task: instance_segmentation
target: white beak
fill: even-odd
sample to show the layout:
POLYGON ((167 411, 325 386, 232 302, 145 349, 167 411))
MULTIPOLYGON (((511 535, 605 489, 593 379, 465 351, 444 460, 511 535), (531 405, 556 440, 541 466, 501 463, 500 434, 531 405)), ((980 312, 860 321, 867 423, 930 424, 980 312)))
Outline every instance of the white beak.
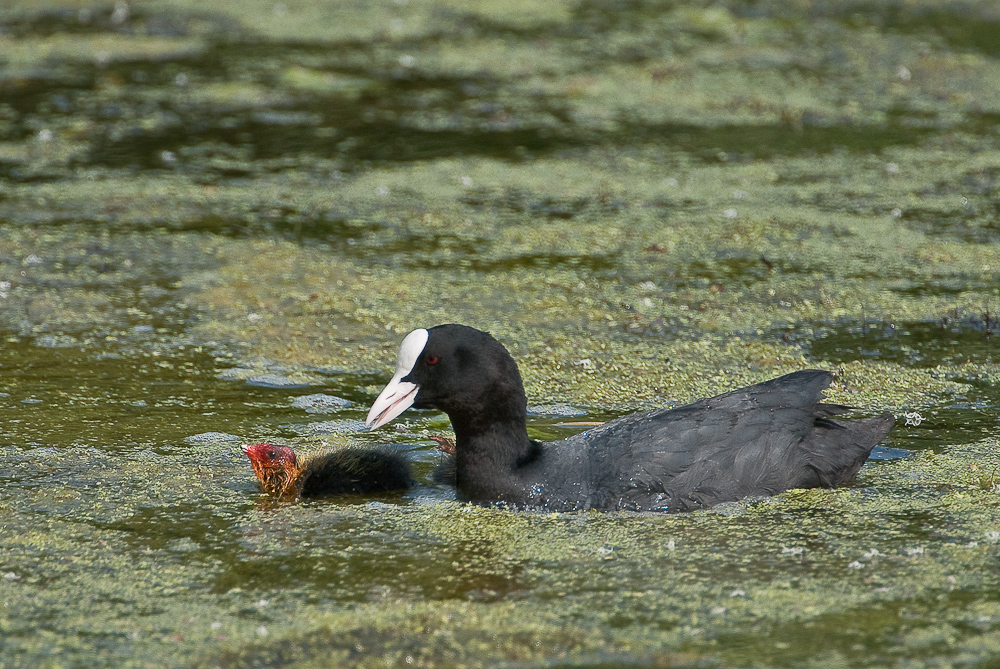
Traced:
POLYGON ((392 420, 412 405, 419 388, 416 384, 402 381, 395 375, 382 391, 373 404, 366 419, 366 424, 373 430, 379 428, 392 420))
POLYGON ((402 381, 413 369, 426 344, 429 334, 426 329, 417 329, 406 336, 401 344, 398 355, 396 371, 393 377, 374 402, 366 419, 366 424, 374 430, 388 423, 412 405, 419 388, 417 384, 402 381))

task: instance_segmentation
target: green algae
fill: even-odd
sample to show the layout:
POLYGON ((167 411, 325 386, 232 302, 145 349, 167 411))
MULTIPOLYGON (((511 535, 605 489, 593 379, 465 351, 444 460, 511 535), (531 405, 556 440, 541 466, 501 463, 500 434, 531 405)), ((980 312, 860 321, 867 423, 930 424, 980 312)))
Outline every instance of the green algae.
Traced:
MULTIPOLYGON (((619 514, 522 514, 441 503, 425 506, 307 504, 252 511, 249 477, 234 487, 238 474, 230 462, 210 460, 195 472, 181 460, 160 458, 151 477, 146 454, 97 470, 91 485, 75 485, 76 495, 62 502, 59 521, 21 528, 15 520, 44 505, 51 490, 40 485, 6 506, 12 511, 10 556, 19 566, 5 586, 4 599, 20 616, 4 622, 13 639, 29 638, 20 651, 51 652, 52 636, 29 634, 36 610, 58 596, 84 597, 89 617, 60 616, 60 628, 99 638, 121 637, 138 659, 172 645, 197 666, 238 666, 261 657, 305 667, 333 656, 360 667, 411 656, 430 666, 462 666, 487 657, 529 662, 534 658, 608 658, 655 665, 664 649, 686 662, 746 666, 797 664, 818 651, 801 643, 819 630, 829 630, 821 647, 863 662, 867 652, 934 662, 939 653, 988 653, 997 622, 994 579, 980 567, 997 549, 997 492, 968 479, 969 471, 999 464, 995 439, 929 457, 870 466, 854 489, 791 492, 774 499, 738 504, 724 515, 711 511, 678 516, 619 514), (942 633, 953 640, 944 646, 931 641, 942 633)), ((85 469, 86 452, 34 458, 36 466, 85 469)), ((112 651, 106 661, 129 662, 112 651)))
MULTIPOLYGON (((536 3, 522 2, 221 3, 180 0, 151 4, 12 0, 0 8, 0 374, 1 436, 0 666, 932 666, 989 664, 999 651, 995 563, 998 549, 995 326, 1000 160, 995 7, 989 2, 536 3), (289 404, 297 393, 329 391, 355 403, 325 420, 357 421, 390 373, 399 340, 409 329, 447 321, 466 322, 497 334, 521 365, 531 403, 568 403, 600 421, 635 409, 678 404, 808 366, 835 371, 830 400, 900 417, 889 445, 916 453, 867 465, 852 488, 789 492, 684 516, 524 513, 464 507, 428 478, 438 459, 426 437, 449 428, 440 416, 412 412, 399 421, 402 432, 306 434, 314 419, 289 404), (260 496, 242 455, 222 432, 249 440, 293 440, 306 451, 388 441, 410 450, 421 484, 409 495, 274 505, 260 496), (246 384, 261 373, 310 384, 308 391, 246 384)), ((533 417, 529 430, 544 438, 573 429, 533 417)))

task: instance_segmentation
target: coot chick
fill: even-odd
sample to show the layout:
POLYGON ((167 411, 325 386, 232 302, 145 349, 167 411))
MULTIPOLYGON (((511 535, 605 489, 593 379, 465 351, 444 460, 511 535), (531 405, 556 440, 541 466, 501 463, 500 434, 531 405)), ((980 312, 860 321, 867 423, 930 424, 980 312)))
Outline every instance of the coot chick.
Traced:
POLYGON ((262 491, 272 496, 290 498, 340 494, 362 494, 403 490, 413 484, 408 461, 400 455, 386 450, 374 448, 347 448, 315 456, 300 466, 292 447, 267 443, 243 445, 240 449, 248 456, 262 491))
POLYGON ((529 439, 526 429, 526 398, 517 365, 503 346, 488 334, 463 325, 443 325, 411 332, 401 343, 394 376, 373 404, 367 419, 372 430, 385 425, 409 407, 439 409, 449 415, 456 437, 456 484, 461 500, 558 511, 584 509, 681 512, 757 495, 774 495, 790 488, 833 487, 850 481, 895 422, 891 415, 847 421, 831 419, 850 408, 821 402, 822 392, 833 379, 828 371, 804 370, 671 410, 661 409, 625 416, 562 441, 543 443, 529 439))

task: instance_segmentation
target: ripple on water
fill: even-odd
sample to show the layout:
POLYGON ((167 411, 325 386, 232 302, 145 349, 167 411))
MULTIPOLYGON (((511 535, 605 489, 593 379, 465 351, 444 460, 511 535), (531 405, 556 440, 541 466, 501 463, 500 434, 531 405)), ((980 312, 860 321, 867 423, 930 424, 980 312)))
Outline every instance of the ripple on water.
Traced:
POLYGON ((282 427, 302 436, 315 436, 329 434, 358 433, 366 431, 367 427, 363 420, 332 420, 306 424, 292 425, 284 425, 282 427))
POLYGON ((533 416, 556 417, 562 418, 584 416, 588 412, 568 404, 550 404, 548 405, 539 405, 529 406, 527 410, 528 414, 533 416))
POLYGON ((242 442, 246 440, 236 435, 222 432, 207 432, 189 436, 184 438, 185 443, 197 444, 226 443, 242 442))
POLYGON ((257 374, 246 379, 246 384, 260 387, 280 389, 286 389, 303 388, 307 387, 311 384, 294 380, 288 377, 275 374, 257 374))
POLYGON ((332 413, 345 408, 351 407, 353 403, 349 400, 336 396, 320 393, 295 397, 291 402, 292 406, 304 410, 308 413, 332 413))

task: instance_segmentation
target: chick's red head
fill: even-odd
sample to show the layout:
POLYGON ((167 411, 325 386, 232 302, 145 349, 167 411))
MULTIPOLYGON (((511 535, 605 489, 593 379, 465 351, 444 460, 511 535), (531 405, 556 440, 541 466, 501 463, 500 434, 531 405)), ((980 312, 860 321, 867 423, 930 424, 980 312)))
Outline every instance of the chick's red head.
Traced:
POLYGON ((289 465, 293 467, 296 465, 296 456, 293 450, 289 446, 265 443, 243 445, 241 449, 254 464, 265 466, 284 466, 289 465))
POLYGON ((302 480, 297 465, 295 452, 288 446, 265 443, 243 445, 241 449, 248 457, 261 488, 267 494, 278 497, 297 497, 302 480))

